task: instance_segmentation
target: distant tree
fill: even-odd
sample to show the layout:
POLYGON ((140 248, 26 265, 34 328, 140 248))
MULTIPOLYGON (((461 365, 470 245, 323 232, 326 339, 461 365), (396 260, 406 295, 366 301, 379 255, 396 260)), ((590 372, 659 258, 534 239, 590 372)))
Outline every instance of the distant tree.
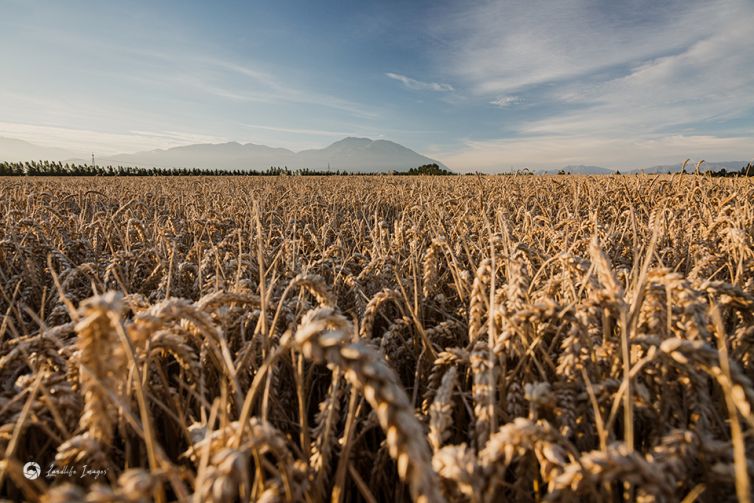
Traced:
POLYGON ((420 166, 416 168, 412 168, 406 173, 409 175, 422 175, 437 176, 441 176, 454 175, 451 171, 441 168, 435 163, 431 163, 420 166))

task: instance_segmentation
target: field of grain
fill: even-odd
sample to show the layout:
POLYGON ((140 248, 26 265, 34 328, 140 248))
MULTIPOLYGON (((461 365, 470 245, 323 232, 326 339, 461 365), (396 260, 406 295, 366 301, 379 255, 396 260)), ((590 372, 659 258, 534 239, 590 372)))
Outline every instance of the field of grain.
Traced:
POLYGON ((754 181, 747 179, 644 175, 600 177, 428 177, 29 179, 0 179, 0 497, 37 501, 474 501, 749 501, 754 470, 754 181), (43 468, 38 478, 24 476, 29 461, 43 468))

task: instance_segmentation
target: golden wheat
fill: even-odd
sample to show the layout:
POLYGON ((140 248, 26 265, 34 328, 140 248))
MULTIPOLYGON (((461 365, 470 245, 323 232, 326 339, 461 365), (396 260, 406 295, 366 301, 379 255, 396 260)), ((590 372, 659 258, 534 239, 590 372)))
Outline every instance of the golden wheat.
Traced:
POLYGON ((754 463, 754 189, 751 179, 639 175, 594 177, 336 177, 7 179, 0 186, 0 498, 36 501, 470 501, 750 501, 754 463), (25 478, 23 466, 32 460, 43 467, 39 479, 25 478))

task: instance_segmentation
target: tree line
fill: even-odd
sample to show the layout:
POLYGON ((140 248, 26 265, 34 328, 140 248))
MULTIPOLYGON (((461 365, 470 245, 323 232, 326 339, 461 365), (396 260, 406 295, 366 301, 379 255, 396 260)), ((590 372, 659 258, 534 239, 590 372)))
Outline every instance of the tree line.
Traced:
MULTIPOLYGON (((351 172, 344 170, 314 170, 305 168, 292 170, 287 167, 272 166, 263 171, 240 169, 229 170, 190 168, 166 168, 160 167, 142 168, 130 166, 103 166, 86 164, 66 163, 51 161, 28 161, 24 162, 0 162, 0 176, 160 176, 332 176, 355 175, 368 175, 376 173, 367 173, 351 172)), ((450 171, 441 168, 436 164, 428 164, 404 172, 392 171, 393 175, 453 175, 450 171)))
POLYGON ((754 176, 754 164, 750 163, 746 163, 748 164, 737 171, 732 171, 728 172, 725 168, 717 171, 708 171, 709 175, 713 177, 718 177, 747 176, 754 176))
POLYGON ((328 171, 321 171, 306 169, 291 170, 286 167, 278 167, 272 166, 263 171, 239 169, 230 170, 189 168, 170 168, 158 167, 144 168, 129 166, 105 166, 85 164, 66 163, 51 161, 29 161, 25 162, 0 162, 0 176, 142 176, 287 176, 314 176, 343 175, 352 174, 342 170, 328 171))

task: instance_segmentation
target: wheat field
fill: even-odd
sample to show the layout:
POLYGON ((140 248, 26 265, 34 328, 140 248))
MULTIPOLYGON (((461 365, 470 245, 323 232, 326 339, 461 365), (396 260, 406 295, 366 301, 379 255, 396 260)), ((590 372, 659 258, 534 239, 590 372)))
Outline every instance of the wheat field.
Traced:
POLYGON ((141 178, 5 179, 0 184, 0 495, 7 499, 51 502, 226 501, 474 501, 750 501, 754 471, 754 184, 751 179, 637 175, 619 176, 141 178), (32 460, 42 466, 40 478, 26 478, 23 466, 32 460), (79 475, 59 473, 74 466, 79 475))

